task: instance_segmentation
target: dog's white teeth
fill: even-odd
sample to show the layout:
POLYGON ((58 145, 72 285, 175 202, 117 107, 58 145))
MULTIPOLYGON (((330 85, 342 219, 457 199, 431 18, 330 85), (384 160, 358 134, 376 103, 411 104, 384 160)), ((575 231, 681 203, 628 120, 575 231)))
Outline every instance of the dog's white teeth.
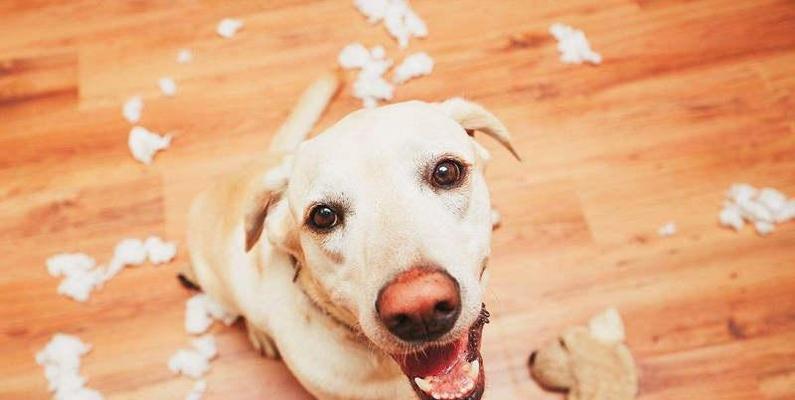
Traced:
POLYGON ((474 380, 478 378, 480 371, 480 365, 479 360, 476 359, 469 364, 470 367, 468 371, 467 370, 467 375, 474 380))
POLYGON ((419 388, 424 392, 431 394, 432 389, 432 385, 431 382, 425 379, 418 377, 414 377, 414 381, 418 388, 419 388))

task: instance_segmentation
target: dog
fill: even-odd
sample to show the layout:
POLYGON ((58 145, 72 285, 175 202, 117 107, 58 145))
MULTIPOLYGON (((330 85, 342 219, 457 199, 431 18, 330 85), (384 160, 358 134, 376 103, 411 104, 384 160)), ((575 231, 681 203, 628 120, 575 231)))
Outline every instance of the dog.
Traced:
POLYGON ((474 103, 458 98, 436 103, 412 101, 355 111, 315 137, 306 137, 338 88, 340 78, 330 73, 309 87, 284 125, 278 130, 267 156, 217 182, 196 197, 189 210, 188 243, 192 264, 183 276, 233 313, 244 316, 250 341, 265 356, 282 359, 302 385, 319 400, 481 399, 486 383, 480 348, 481 333, 489 318, 483 302, 493 221, 484 168, 490 157, 488 151, 473 139, 476 130, 494 138, 516 156, 508 130, 492 113, 474 103))

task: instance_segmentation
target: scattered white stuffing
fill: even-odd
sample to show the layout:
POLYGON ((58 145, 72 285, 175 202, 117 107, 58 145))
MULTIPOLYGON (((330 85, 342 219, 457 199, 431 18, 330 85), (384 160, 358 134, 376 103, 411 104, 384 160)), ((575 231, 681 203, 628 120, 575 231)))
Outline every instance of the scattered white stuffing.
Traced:
POLYGON ((671 221, 661 226, 658 230, 658 235, 662 237, 669 237, 675 235, 677 232, 677 226, 675 222, 671 221))
POLYGON ((91 347, 72 335, 57 333, 52 338, 45 348, 36 354, 36 362, 44 368, 49 390, 53 393, 53 398, 59 400, 102 400, 103 396, 99 392, 85 387, 86 380, 79 373, 81 357, 90 351, 91 347))
POLYGON ((206 294, 202 293, 194 296, 187 300, 186 304, 185 323, 185 328, 188 333, 193 334, 200 334, 206 332, 212 324, 214 320, 218 320, 227 325, 231 325, 237 318, 237 315, 232 314, 227 311, 218 303, 206 294))
POLYGON ((724 206, 719 215, 719 220, 721 225, 733 228, 737 231, 741 230, 745 224, 742 214, 740 211, 739 207, 732 203, 731 203, 724 206))
POLYGON ((228 18, 224 18, 218 23, 217 28, 217 33, 222 37, 228 39, 234 37, 238 30, 242 28, 244 24, 241 20, 237 19, 228 18))
POLYGON ((732 228, 738 231, 744 226, 746 221, 753 224, 758 234, 762 236, 768 235, 774 231, 776 225, 795 219, 795 199, 789 199, 784 193, 772 188, 764 188, 760 190, 746 183, 732 184, 726 195, 723 209, 719 212, 719 220, 721 225, 732 228))
POLYGON ((127 266, 136 266, 146 262, 147 252, 143 242, 139 239, 130 239, 122 239, 116 246, 114 250, 114 254, 104 274, 104 280, 107 281, 113 278, 127 266))
POLYGON ((426 37, 428 33, 427 27, 420 17, 414 12, 407 0, 354 0, 355 7, 367 18, 370 23, 378 23, 382 20, 387 30, 398 42, 401 48, 407 48, 409 41, 412 37, 426 37))
POLYGON ((386 72, 392 65, 392 60, 385 57, 385 53, 382 46, 376 46, 368 51, 364 46, 358 43, 352 43, 345 47, 340 53, 338 57, 338 61, 342 67, 348 69, 359 68, 360 71, 353 86, 354 93, 354 97, 361 99, 365 107, 369 108, 377 106, 378 100, 388 100, 393 97, 394 87, 387 81, 383 77, 386 72))
POLYGON ((199 379, 210 369, 210 361, 217 356, 217 349, 214 337, 210 333, 199 338, 193 339, 191 343, 193 349, 180 349, 169 359, 168 366, 172 372, 190 377, 194 379, 199 379))
POLYGON ((158 80, 158 85, 161 91, 165 96, 172 97, 176 94, 177 90, 177 86, 173 78, 169 77, 163 77, 158 80))
POLYGON ((56 277, 64 277, 58 287, 58 293, 80 302, 86 302, 94 289, 100 287, 119 273, 127 266, 143 264, 147 259, 153 264, 160 264, 170 261, 176 254, 176 243, 164 242, 160 237, 150 236, 145 242, 138 239, 123 239, 115 247, 113 256, 107 267, 97 266, 94 259, 83 253, 61 253, 47 259, 46 264, 49 275, 56 277))
POLYGON ((193 59, 193 54, 191 50, 186 48, 185 48, 178 50, 177 57, 177 62, 181 64, 185 64, 191 62, 193 59))
POLYGON ((195 382, 193 387, 191 391, 186 395, 185 400, 201 400, 205 393, 207 388, 207 384, 204 379, 200 379, 195 382))
POLYGON ((365 46, 358 42, 354 42, 344 47, 338 55, 338 62, 340 66, 346 69, 363 68, 370 62, 371 54, 369 50, 365 46))
POLYGON ((88 300, 92 291, 96 288, 101 286, 105 282, 103 269, 99 268, 95 268, 87 271, 77 271, 67 275, 60 283, 57 289, 57 293, 69 297, 78 302, 84 302, 88 300))
POLYGON ((500 226, 502 221, 502 217, 501 213, 497 210, 492 208, 491 213, 491 221, 492 227, 496 227, 500 226))
POLYGON ((591 318, 589 322, 589 330, 591 335, 597 339, 609 343, 617 343, 625 341, 625 331, 622 319, 616 308, 610 308, 601 313, 591 318))
POLYGON ((191 344, 194 348, 197 351, 209 360, 214 359, 217 355, 217 348, 215 340, 212 334, 206 334, 202 336, 191 341, 191 344))
POLYGON ((46 261, 46 266, 49 274, 54 277, 67 276, 73 273, 87 271, 93 268, 96 264, 93 258, 83 253, 61 253, 50 257, 46 261))
POLYGON ((383 19, 390 0, 354 0, 355 7, 367 18, 370 23, 377 23, 383 19))
POLYGON ((411 79, 423 76, 428 75, 432 72, 434 64, 433 60, 426 52, 419 52, 406 57, 403 61, 395 70, 393 77, 393 82, 396 84, 402 84, 411 79))
POLYGON ((124 118, 129 122, 133 124, 137 123, 140 120, 143 107, 143 101, 141 96, 133 96, 126 101, 123 106, 122 111, 124 118))
POLYGON ((166 135, 162 136, 150 131, 140 126, 136 126, 131 129, 128 140, 128 146, 134 158, 142 163, 150 165, 156 152, 170 147, 171 135, 166 135))
POLYGON ((209 360, 203 355, 195 349, 180 349, 168 360, 168 367, 174 374, 181 374, 196 379, 201 378, 210 368, 209 360))
POLYGON ((175 242, 165 242, 162 238, 155 236, 150 236, 145 240, 144 245, 148 259, 152 264, 157 265, 169 262, 176 256, 177 247, 175 242))
POLYGON ((599 64, 603 61, 601 55, 595 52, 590 48, 590 44, 583 31, 561 23, 555 23, 550 26, 549 31, 551 35, 555 37, 558 42, 557 48, 560 53, 560 58, 563 63, 572 64, 580 64, 584 62, 589 62, 593 64, 599 64))
POLYGON ((758 221, 754 223, 755 228, 758 234, 762 236, 766 236, 771 233, 775 230, 775 225, 772 223, 764 221, 758 221))
POLYGON ((774 215, 774 216, 780 213, 787 205, 789 199, 781 192, 775 189, 767 187, 760 190, 757 197, 757 201, 774 215))

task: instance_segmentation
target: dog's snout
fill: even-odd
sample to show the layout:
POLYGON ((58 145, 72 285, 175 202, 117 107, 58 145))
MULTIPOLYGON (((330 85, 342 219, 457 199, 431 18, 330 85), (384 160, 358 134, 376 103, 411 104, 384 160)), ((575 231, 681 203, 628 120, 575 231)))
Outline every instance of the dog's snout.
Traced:
POLYGON ((451 330, 458 318, 461 310, 460 292, 458 283, 448 274, 441 271, 422 268, 414 268, 399 275, 380 290, 376 305, 376 310, 381 321, 392 334, 406 341, 427 341, 436 339, 451 330))

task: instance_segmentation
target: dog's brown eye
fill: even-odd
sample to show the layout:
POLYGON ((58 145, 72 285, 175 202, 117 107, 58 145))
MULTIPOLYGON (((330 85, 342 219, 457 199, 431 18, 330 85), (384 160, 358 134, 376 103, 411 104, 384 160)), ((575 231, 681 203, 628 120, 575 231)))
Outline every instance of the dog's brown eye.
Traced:
POLYGON ((455 186, 460 182, 463 175, 463 167, 457 161, 451 160, 444 160, 435 165, 432 175, 432 182, 436 187, 445 188, 450 188, 455 186))
POLYGON ((312 226, 313 227, 320 230, 327 230, 336 226, 339 220, 337 213, 333 209, 326 205, 318 205, 313 208, 310 214, 309 221, 312 226))

